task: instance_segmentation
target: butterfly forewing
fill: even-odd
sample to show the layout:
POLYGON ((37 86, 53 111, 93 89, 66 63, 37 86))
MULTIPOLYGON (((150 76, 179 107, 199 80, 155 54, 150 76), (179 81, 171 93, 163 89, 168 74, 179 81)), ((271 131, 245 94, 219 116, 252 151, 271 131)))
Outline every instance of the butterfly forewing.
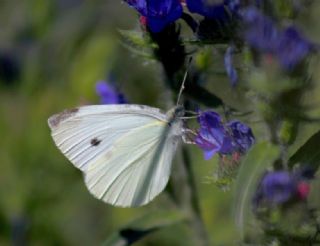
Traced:
POLYGON ((130 105, 94 105, 92 106, 86 106, 71 110, 67 110, 59 114, 52 116, 49 120, 49 125, 52 131, 52 136, 57 146, 74 165, 82 171, 86 169, 87 165, 112 146, 114 141, 128 132, 154 121, 162 121, 166 122, 166 117, 158 109, 144 106, 142 111, 142 106, 130 105))
POLYGON ((170 119, 155 108, 137 105, 99 105, 81 107, 74 110, 70 110, 54 116, 49 119, 49 124, 52 130, 53 139, 58 147, 74 165, 84 172, 86 185, 92 194, 108 203, 120 206, 137 206, 145 204, 151 200, 164 189, 169 177, 172 159, 180 139, 180 131, 183 124, 179 121, 175 122, 174 127, 169 123, 170 119))

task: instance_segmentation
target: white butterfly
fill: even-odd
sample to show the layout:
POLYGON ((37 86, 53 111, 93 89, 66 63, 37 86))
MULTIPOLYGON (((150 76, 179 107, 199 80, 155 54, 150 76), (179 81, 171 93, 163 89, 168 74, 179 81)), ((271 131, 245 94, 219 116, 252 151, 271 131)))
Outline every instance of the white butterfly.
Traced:
POLYGON ((159 109, 140 105, 97 105, 85 106, 62 112, 49 118, 48 122, 52 132, 52 136, 57 146, 74 165, 84 173, 85 183, 89 190, 95 197, 113 205, 124 207, 140 206, 146 204, 156 197, 165 187, 168 181, 171 170, 171 165, 174 154, 184 134, 183 120, 181 118, 184 114, 183 108, 178 106, 164 114, 159 109))

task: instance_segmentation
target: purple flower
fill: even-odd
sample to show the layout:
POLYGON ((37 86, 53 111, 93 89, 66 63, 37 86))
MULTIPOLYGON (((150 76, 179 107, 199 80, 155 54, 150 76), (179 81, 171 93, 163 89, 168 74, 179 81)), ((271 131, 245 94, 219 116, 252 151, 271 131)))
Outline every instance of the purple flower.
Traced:
POLYGON ((283 32, 281 37, 279 41, 276 55, 280 63, 287 69, 291 69, 297 64, 301 62, 313 49, 313 45, 307 40, 303 37, 301 35, 294 27, 287 27, 283 32))
POLYGON ((224 62, 225 68, 228 76, 230 80, 231 85, 234 86, 237 84, 238 78, 237 72, 233 65, 233 58, 234 48, 235 47, 231 46, 229 48, 228 46, 226 53, 225 52, 224 62))
POLYGON ((179 0, 161 0, 163 1, 155 0, 125 0, 128 4, 137 10, 141 15, 146 17, 147 25, 151 31, 156 33, 161 31, 169 24, 175 21, 181 17, 182 13, 182 8, 181 4, 179 0))
POLYGON ((263 53, 268 53, 277 58, 280 64, 284 69, 288 70, 292 69, 304 59, 313 49, 314 45, 306 39, 293 27, 289 27, 283 30, 279 30, 274 23, 269 17, 265 16, 257 9, 253 7, 249 7, 243 11, 241 16, 244 24, 245 25, 244 38, 251 47, 263 53))
POLYGON ((268 172, 263 176, 261 180, 253 201, 256 208, 258 206, 263 202, 267 203, 265 204, 277 205, 285 203, 295 198, 299 198, 300 200, 304 200, 308 195, 310 190, 310 186, 308 180, 313 179, 314 170, 307 167, 304 167, 300 169, 293 172, 285 171, 272 171, 268 172))
POLYGON ((253 7, 250 7, 243 11, 241 16, 246 28, 244 33, 244 37, 248 44, 252 47, 262 52, 273 52, 273 51, 277 45, 280 33, 275 27, 274 22, 269 18, 263 15, 260 11, 253 7))
POLYGON ((224 125, 222 122, 220 115, 215 112, 211 111, 207 111, 200 113, 198 120, 200 127, 198 133, 195 139, 195 143, 204 151, 204 158, 207 160, 211 158, 217 152, 224 155, 231 154, 237 152, 245 153, 250 147, 254 143, 254 138, 250 128, 238 121, 234 121, 224 125))
POLYGON ((202 0, 186 0, 186 3, 188 8, 190 12, 197 13, 206 17, 210 19, 214 19, 223 21, 230 18, 230 16, 226 8, 229 8, 229 12, 233 13, 237 12, 239 7, 239 0, 226 0, 222 1, 222 0, 218 1, 202 0))
POLYGON ((119 92, 113 85, 108 83, 104 81, 98 81, 96 85, 96 93, 100 96, 100 100, 102 104, 122 104, 127 102, 122 93, 119 92))
POLYGON ((198 121, 200 125, 200 129, 195 139, 195 143, 204 151, 204 158, 207 160, 211 158, 216 152, 223 153, 227 153, 232 152, 232 141, 227 134, 226 130, 222 123, 220 115, 211 111, 207 111, 200 114, 198 121))
POLYGON ((231 129, 232 135, 232 136, 237 145, 238 151, 242 153, 246 153, 254 143, 255 141, 255 139, 251 129, 246 125, 240 122, 241 121, 233 120, 235 121, 231 121, 226 125, 231 129))
POLYGON ((289 200, 294 192, 295 192, 296 183, 289 172, 285 171, 278 171, 276 172, 270 172, 265 175, 262 180, 261 184, 261 188, 262 196, 269 202, 273 204, 278 204, 283 203, 289 200))

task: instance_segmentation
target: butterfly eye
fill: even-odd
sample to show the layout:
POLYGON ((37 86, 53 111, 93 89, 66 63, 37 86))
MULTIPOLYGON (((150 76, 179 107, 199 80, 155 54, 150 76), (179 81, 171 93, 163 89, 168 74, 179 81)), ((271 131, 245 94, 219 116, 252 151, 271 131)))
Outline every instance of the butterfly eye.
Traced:
POLYGON ((174 115, 176 117, 180 117, 184 116, 185 112, 184 108, 182 106, 178 106, 175 108, 174 115))

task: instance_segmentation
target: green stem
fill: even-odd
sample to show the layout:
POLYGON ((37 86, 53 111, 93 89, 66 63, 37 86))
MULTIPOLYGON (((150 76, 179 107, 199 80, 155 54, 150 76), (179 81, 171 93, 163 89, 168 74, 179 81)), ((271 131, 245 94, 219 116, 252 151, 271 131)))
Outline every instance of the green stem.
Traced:
POLYGON ((182 155, 184 167, 186 171, 186 176, 190 191, 190 203, 191 221, 191 225, 197 237, 198 245, 202 245, 204 246, 209 245, 209 241, 205 226, 202 218, 201 213, 196 185, 194 177, 194 171, 193 173, 191 162, 190 155, 186 146, 182 146, 182 155))
POLYGON ((176 205, 186 213, 188 218, 188 223, 191 229, 192 229, 194 241, 193 245, 205 246, 210 245, 208 237, 203 220, 202 219, 199 203, 198 195, 194 178, 194 173, 191 164, 191 160, 187 148, 187 146, 183 146, 178 156, 179 158, 177 165, 174 166, 173 174, 171 179, 172 189, 172 197, 176 205))

